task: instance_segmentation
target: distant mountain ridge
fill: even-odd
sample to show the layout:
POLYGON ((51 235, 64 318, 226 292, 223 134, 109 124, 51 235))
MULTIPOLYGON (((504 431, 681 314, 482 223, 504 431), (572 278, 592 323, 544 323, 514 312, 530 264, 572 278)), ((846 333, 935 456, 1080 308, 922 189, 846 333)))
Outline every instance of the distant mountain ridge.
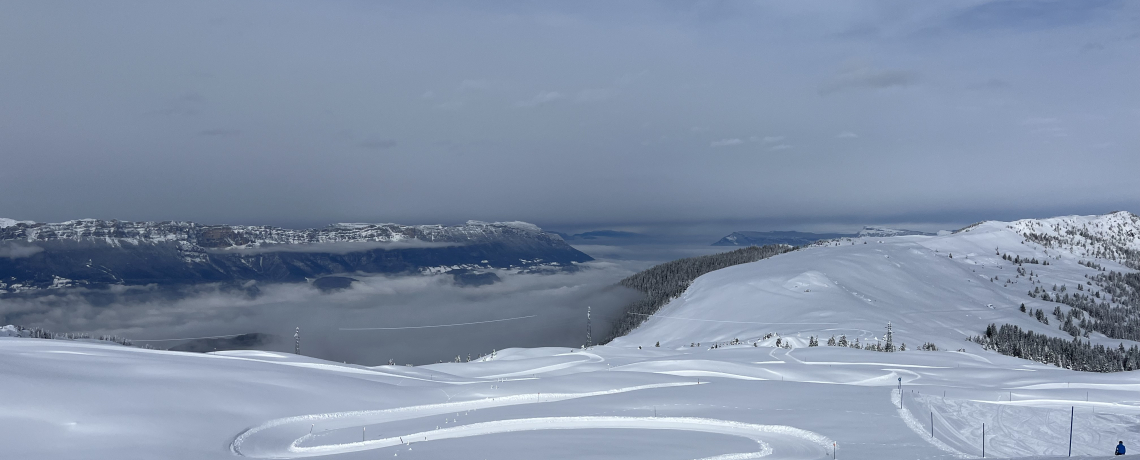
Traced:
POLYGON ((334 224, 324 228, 297 230, 266 226, 204 225, 191 222, 132 222, 113 220, 84 219, 57 223, 41 223, 0 219, 0 294, 72 286, 171 284, 260 281, 297 282, 329 274, 354 272, 387 273, 444 272, 453 269, 563 267, 593 259, 568 245, 563 239, 530 223, 469 221, 464 225, 334 224))
POLYGON ((902 229, 897 229, 882 227, 865 226, 862 230, 855 235, 858 237, 870 237, 874 238, 883 237, 908 236, 934 236, 938 233, 932 233, 917 231, 902 229))
POLYGON ((552 232, 557 234, 567 241, 586 240, 613 239, 634 240, 645 239, 648 235, 632 232, 613 230, 597 230, 574 234, 570 234, 558 232, 552 232))
POLYGON ((776 244, 786 244, 796 246, 801 246, 823 240, 842 238, 869 237, 875 238, 882 237, 907 236, 915 235, 932 236, 936 234, 910 230, 879 227, 866 226, 859 232, 854 234, 840 233, 817 233, 793 231, 770 231, 766 232, 744 231, 734 232, 712 244, 714 246, 760 246, 776 244))

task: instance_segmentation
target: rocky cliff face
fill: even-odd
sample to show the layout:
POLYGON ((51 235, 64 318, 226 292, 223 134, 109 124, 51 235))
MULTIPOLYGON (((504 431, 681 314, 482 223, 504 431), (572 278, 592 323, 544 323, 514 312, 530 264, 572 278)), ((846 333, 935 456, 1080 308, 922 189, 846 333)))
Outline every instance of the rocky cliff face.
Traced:
POLYGON ((89 286, 263 281, 294 282, 329 274, 350 272, 389 273, 443 272, 454 269, 564 267, 593 259, 568 245, 558 236, 523 222, 490 223, 471 221, 461 226, 376 224, 338 224, 320 229, 295 230, 264 226, 204 225, 188 222, 134 222, 88 219, 56 223, 22 222, 0 218, 0 294, 72 286, 89 286))

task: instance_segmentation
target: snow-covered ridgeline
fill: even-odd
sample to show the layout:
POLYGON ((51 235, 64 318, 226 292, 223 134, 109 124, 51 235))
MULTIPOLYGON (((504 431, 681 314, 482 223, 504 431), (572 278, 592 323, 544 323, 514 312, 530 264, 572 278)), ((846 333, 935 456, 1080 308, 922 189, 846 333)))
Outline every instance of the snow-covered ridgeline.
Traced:
POLYGON ((1140 238, 1140 217, 1128 212, 1116 212, 1110 214, 1095 216, 1070 216, 1045 219, 1028 219, 1011 222, 1006 226, 1031 241, 1049 249, 1064 251, 1080 257, 1105 259, 1124 263, 1130 261, 1132 268, 1140 268, 1140 238))
POLYGON ((337 224, 318 229, 296 230, 265 226, 203 225, 191 222, 134 222, 88 219, 56 223, 16 222, 8 219, 0 234, 0 294, 79 285, 105 285, 186 284, 234 281, 300 282, 335 273, 399 273, 436 272, 443 268, 558 268, 593 259, 570 246, 559 236, 524 222, 488 222, 470 221, 463 225, 337 224))
POLYGON ((628 336, 617 339, 616 344, 687 346, 692 343, 720 343, 738 339, 752 340, 774 331, 793 343, 805 343, 814 335, 823 343, 832 336, 847 335, 849 340, 860 338, 865 343, 885 340, 886 322, 893 322, 896 346, 903 341, 911 347, 932 341, 942 348, 959 349, 968 337, 982 334, 988 324, 1011 324, 1054 337, 1072 339, 1073 330, 1086 340, 1115 347, 1121 342, 1130 347, 1132 332, 1106 337, 1103 317, 1098 326, 1058 329, 1073 314, 1086 318, 1069 305, 1059 302, 1060 296, 1084 296, 1098 308, 1115 309, 1131 319, 1135 295, 1125 286, 1108 287, 1099 276, 1109 272, 1132 273, 1140 260, 1140 218, 1124 211, 1100 216, 1076 216, 1006 222, 988 221, 945 235, 833 239, 769 259, 712 272, 697 279, 689 288, 628 336), (1039 319, 1032 314, 1041 309, 1047 317, 1039 319), (1028 312, 1019 311, 1024 303, 1028 312))
POLYGON ((191 222, 135 222, 112 220, 84 219, 55 223, 36 223, 2 218, 0 222, 0 239, 29 242, 59 240, 100 240, 112 245, 171 242, 182 243, 213 249, 237 247, 252 248, 264 245, 335 243, 354 242, 399 242, 411 240, 446 243, 479 241, 504 236, 520 236, 558 238, 554 235, 545 233, 537 226, 523 222, 498 222, 494 223, 471 221, 459 226, 429 225, 403 225, 388 223, 366 224, 362 223, 336 224, 324 228, 295 230, 268 226, 204 225, 191 222))

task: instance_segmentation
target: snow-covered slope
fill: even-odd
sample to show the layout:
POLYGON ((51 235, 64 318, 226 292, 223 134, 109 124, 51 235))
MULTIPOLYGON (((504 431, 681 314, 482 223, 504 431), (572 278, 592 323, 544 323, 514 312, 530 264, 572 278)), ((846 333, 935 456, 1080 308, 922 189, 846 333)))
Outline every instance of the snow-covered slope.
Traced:
POLYGON ((983 352, 925 352, 883 353, 834 347, 784 349, 744 344, 714 349, 598 346, 586 350, 546 349, 506 350, 487 360, 416 367, 383 366, 368 368, 278 353, 251 351, 193 354, 44 339, 0 338, 0 390, 6 399, 0 411, 5 458, 153 459, 306 458, 369 459, 381 458, 630 459, 825 459, 838 447, 838 458, 972 458, 981 454, 981 423, 986 423, 987 457, 1067 454, 1070 407, 1075 408, 1073 450, 1077 456, 1110 452, 1117 440, 1140 446, 1134 427, 1140 420, 1135 394, 1140 385, 1138 373, 1079 373, 983 352), (929 437, 932 413, 935 437, 929 437))
POLYGON ((1043 309, 1058 305, 1027 294, 1035 287, 1077 283, 1110 270, 1127 272, 1137 219, 1129 214, 976 225, 952 235, 843 239, 708 274, 632 334, 589 349, 510 349, 474 361, 414 367, 364 367, 285 354, 254 351, 189 354, 74 341, 0 337, 0 425, 4 455, 21 458, 148 459, 296 458, 703 459, 945 459, 987 457, 1067 456, 1071 431, 1073 458, 1108 458, 1118 440, 1140 449, 1140 371, 1108 373, 1078 372, 1001 355, 963 339, 991 322, 1011 322, 1061 338, 1068 335, 1019 311, 1018 304, 1043 309), (847 335, 865 342, 881 339, 888 320, 895 326, 896 342, 907 342, 911 350, 891 353, 832 346, 805 347, 809 336, 847 335), (930 340, 940 351, 916 351, 914 346, 930 340))
MULTIPOLYGON (((1100 216, 1078 216, 1049 219, 980 223, 950 235, 837 239, 761 261, 720 270, 698 278, 682 296, 667 305, 633 333, 616 341, 618 345, 663 343, 674 346, 691 343, 754 339, 775 331, 797 346, 805 346, 810 336, 858 338, 864 343, 884 340, 888 321, 893 325, 896 346, 902 341, 913 347, 930 341, 941 348, 962 349, 968 337, 982 334, 989 323, 1009 323, 1052 336, 1069 338, 1052 315, 1056 307, 1068 312, 1070 306, 1028 295, 1038 287, 1056 295, 1053 286, 1065 286, 1067 293, 1077 293, 1077 285, 1100 292, 1086 277, 1108 271, 1133 272, 1126 264, 1136 264, 1140 241, 1140 218, 1124 212, 1100 216), (1019 310, 1022 303, 1030 310, 1043 309, 1052 321, 1048 326, 1019 310), (1007 257, 1041 262, 1016 264, 1007 257)), ((1090 339, 1115 346, 1121 342, 1091 334, 1090 339)), ((1100 297, 1115 306, 1114 298, 1102 293, 1100 297)))

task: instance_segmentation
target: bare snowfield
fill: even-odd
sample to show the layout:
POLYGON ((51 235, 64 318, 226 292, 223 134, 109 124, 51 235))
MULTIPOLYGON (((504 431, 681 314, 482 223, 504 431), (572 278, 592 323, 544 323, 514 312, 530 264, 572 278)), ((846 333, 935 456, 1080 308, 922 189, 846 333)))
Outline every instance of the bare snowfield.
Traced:
MULTIPOLYGON (((859 239, 814 247, 710 273, 632 333, 609 344, 582 349, 556 348, 510 349, 470 363, 365 367, 281 353, 252 351, 193 354, 59 340, 0 338, 0 430, 5 458, 145 459, 280 458, 560 459, 605 458, 674 459, 903 459, 977 458, 988 457, 1067 456, 1071 414, 1073 456, 1109 456, 1118 440, 1140 450, 1140 372, 1097 373, 1077 372, 997 354, 965 340, 992 323, 1010 323, 1057 337, 1070 337, 1053 325, 1045 326, 1016 308, 1021 303, 1051 312, 1057 304, 1027 297, 1032 286, 1082 282, 1094 270, 1076 262, 1091 256, 1035 246, 1018 235, 1015 223, 987 223, 953 235, 859 239), (890 353, 822 345, 833 334, 868 342, 883 340, 887 321, 894 325, 895 343, 907 342, 909 351, 890 353), (1051 259, 1048 266, 1033 265, 1034 277, 1014 277, 1014 267, 996 253, 1051 259), (935 342, 941 351, 915 351, 922 342, 935 342), (820 347, 807 347, 809 336, 820 336, 820 347)), ((1115 271, 1129 270, 1107 259, 1094 259, 1115 271)), ((1123 341, 1092 337, 1094 341, 1114 345, 1123 341)))
POLYGON ((986 423, 987 456, 1065 455, 1070 407, 1075 407, 1074 454, 1098 454, 1112 448, 1116 440, 1134 441, 1140 420, 1139 375, 1079 373, 984 352, 904 352, 891 354, 834 347, 783 349, 746 345, 676 349, 599 346, 586 351, 563 349, 507 349, 490 361, 413 367, 385 366, 366 368, 283 354, 236 352, 197 354, 140 350, 119 346, 34 339, 0 338, 0 365, 5 366, 0 431, 6 433, 5 451, 15 458, 309 458, 375 458, 380 457, 437 458, 828 458, 835 442, 840 458, 959 458, 980 456, 981 423, 986 423), (929 438, 929 412, 934 412, 935 438, 929 438), (903 408, 898 408, 898 378, 902 379, 903 408))

